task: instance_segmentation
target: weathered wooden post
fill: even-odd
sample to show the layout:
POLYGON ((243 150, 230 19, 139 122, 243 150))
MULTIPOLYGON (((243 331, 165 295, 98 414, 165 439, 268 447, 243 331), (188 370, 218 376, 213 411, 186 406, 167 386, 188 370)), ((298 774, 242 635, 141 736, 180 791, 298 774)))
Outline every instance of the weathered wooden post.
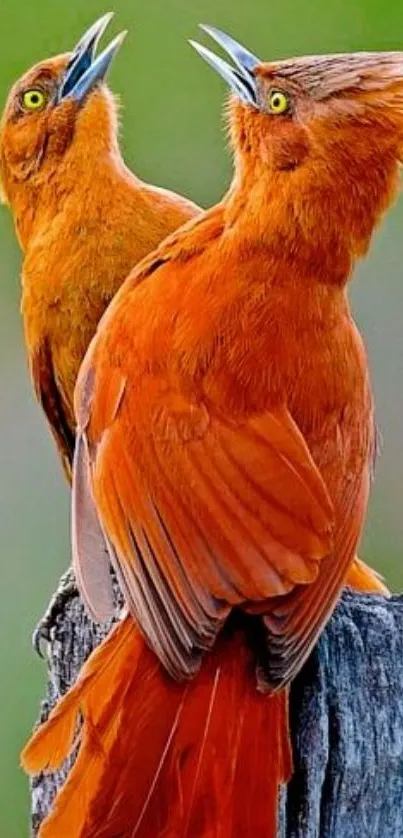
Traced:
MULTIPOLYGON (((295 766, 294 777, 282 796, 280 838, 403 838, 403 596, 395 596, 388 600, 382 597, 345 593, 319 644, 293 686, 291 696, 291 713, 295 766)), ((108 630, 97 627, 86 616, 77 596, 67 604, 56 625, 50 647, 47 697, 41 706, 43 719, 58 697, 71 684, 86 657, 108 630)), ((39 776, 32 782, 32 812, 33 836, 49 808, 61 778, 60 774, 39 776)))

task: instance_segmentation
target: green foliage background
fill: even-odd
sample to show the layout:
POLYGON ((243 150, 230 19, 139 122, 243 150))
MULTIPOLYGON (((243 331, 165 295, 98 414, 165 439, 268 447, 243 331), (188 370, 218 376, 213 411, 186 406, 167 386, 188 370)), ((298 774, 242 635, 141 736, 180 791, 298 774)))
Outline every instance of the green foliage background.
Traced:
MULTIPOLYGON (((279 3, 258 0, 168 0, 114 0, 116 19, 111 31, 129 28, 129 36, 111 74, 111 87, 122 96, 122 142, 127 162, 145 179, 184 192, 206 207, 222 195, 231 174, 221 114, 224 86, 187 45, 186 38, 197 36, 197 22, 210 22, 228 30, 265 59, 305 53, 403 48, 403 6, 395 0, 328 0, 283 0, 279 3)), ((0 612, 1 709, 0 714, 0 838, 19 838, 28 834, 28 794, 26 781, 18 767, 18 753, 35 718, 43 688, 44 668, 30 650, 30 633, 69 558, 68 517, 68 494, 52 443, 33 396, 27 373, 19 312, 19 268, 21 259, 7 208, 0 208, 0 569, 2 597, 0 612)), ((403 388, 403 204, 400 200, 377 235, 368 259, 359 268, 353 290, 355 313, 368 343, 378 407, 378 420, 384 436, 384 449, 378 467, 363 552, 385 575, 395 590, 403 586, 403 469, 402 440, 403 388)), ((0 0, 0 101, 4 101, 10 84, 34 62, 71 48, 91 21, 109 9, 96 0, 61 2, 57 0, 0 0)))

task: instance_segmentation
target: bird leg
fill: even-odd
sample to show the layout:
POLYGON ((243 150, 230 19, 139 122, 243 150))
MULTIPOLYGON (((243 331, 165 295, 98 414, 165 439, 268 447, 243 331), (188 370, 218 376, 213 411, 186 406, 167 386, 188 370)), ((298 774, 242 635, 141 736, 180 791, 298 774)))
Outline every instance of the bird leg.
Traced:
POLYGON ((50 643, 52 638, 52 631, 55 627, 59 617, 63 612, 66 604, 72 599, 79 596, 79 592, 77 586, 72 565, 70 566, 60 579, 58 587, 51 599, 45 613, 38 623, 32 635, 32 645, 39 656, 43 658, 42 646, 42 642, 50 643))

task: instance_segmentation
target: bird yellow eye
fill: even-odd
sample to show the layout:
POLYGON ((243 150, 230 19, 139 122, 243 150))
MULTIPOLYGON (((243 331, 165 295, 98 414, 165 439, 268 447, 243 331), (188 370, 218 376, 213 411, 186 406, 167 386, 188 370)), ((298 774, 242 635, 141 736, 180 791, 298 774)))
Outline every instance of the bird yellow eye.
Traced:
POLYGON ((286 112, 289 108, 290 104, 290 100, 288 95, 281 91, 277 90, 272 90, 269 95, 268 103, 270 112, 274 114, 282 114, 286 112))
POLYGON ((32 89, 24 92, 22 99, 22 103, 24 108, 29 111, 37 110, 43 108, 45 104, 46 100, 45 95, 41 90, 37 89, 32 89))

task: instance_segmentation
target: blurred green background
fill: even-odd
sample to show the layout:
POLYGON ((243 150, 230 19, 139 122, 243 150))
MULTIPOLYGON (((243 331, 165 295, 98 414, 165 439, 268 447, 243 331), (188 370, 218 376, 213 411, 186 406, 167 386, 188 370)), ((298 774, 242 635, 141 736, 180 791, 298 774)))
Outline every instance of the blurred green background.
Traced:
MULTIPOLYGON (((54 0, 0 0, 0 98, 3 103, 10 84, 34 62, 71 48, 91 22, 110 8, 117 12, 111 31, 129 28, 128 38, 114 66, 109 82, 124 102, 122 140, 126 160, 141 177, 187 194, 206 207, 220 196, 228 183, 230 168, 221 115, 224 86, 188 46, 185 39, 197 36, 197 22, 211 22, 231 32, 264 59, 316 52, 403 48, 403 5, 395 0, 328 0, 283 0, 279 3, 256 0, 150 0, 115 0, 111 8, 93 0, 61 2, 54 0)), ((0 614, 0 650, 2 693, 0 720, 0 838, 20 838, 28 834, 28 794, 26 781, 18 768, 18 752, 33 723, 43 689, 44 667, 31 651, 30 634, 69 558, 68 517, 68 494, 52 442, 32 394, 26 366, 19 312, 19 268, 21 259, 7 208, 0 208, 0 566, 3 598, 0 614)), ((362 555, 384 573, 394 590, 403 588, 403 463, 402 440, 403 391, 403 204, 400 200, 377 235, 368 259, 358 270, 353 292, 355 313, 368 343, 378 408, 378 420, 384 436, 383 454, 379 462, 362 555)))

